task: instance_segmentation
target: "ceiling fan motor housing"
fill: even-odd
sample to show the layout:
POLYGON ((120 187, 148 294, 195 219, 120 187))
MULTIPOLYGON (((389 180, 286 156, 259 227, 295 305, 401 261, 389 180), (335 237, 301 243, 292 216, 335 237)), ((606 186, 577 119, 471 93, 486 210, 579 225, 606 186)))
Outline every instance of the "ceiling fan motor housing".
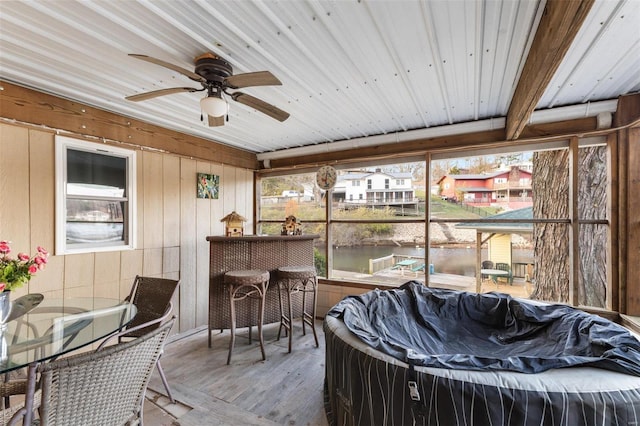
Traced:
POLYGON ((214 55, 204 55, 195 59, 195 73, 209 81, 222 83, 225 79, 233 74, 232 66, 224 60, 214 55))

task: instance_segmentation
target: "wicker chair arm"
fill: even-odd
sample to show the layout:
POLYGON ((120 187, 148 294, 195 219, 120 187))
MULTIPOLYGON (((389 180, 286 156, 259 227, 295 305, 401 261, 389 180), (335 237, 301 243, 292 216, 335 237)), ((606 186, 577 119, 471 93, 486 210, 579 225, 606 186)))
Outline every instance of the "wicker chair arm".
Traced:
MULTIPOLYGON (((96 351, 102 350, 106 345, 109 342, 113 339, 117 339, 121 337, 131 333, 131 332, 146 328, 152 325, 159 324, 164 324, 168 320, 171 313, 171 306, 164 315, 156 319, 147 322, 134 327, 128 328, 119 332, 113 334, 107 337, 101 342, 96 351)), ((175 315, 170 319, 174 319, 177 317, 175 315)))
POLYGON ((24 394, 26 393, 26 380, 12 380, 5 382, 0 382, 0 397, 4 397, 8 396, 24 394))

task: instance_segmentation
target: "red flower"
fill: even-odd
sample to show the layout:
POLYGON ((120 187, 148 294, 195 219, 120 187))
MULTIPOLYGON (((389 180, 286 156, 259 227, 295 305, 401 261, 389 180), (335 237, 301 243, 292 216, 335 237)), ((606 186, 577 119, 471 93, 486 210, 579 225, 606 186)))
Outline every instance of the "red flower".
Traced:
POLYGON ((22 252, 18 253, 17 258, 13 258, 8 254, 11 252, 10 243, 7 241, 0 241, 0 291, 10 291, 18 288, 27 283, 38 270, 43 270, 47 262, 48 254, 47 250, 39 246, 36 253, 32 258, 27 254, 22 252))
POLYGON ((7 254, 11 252, 11 250, 9 246, 7 241, 0 241, 0 253, 7 254))

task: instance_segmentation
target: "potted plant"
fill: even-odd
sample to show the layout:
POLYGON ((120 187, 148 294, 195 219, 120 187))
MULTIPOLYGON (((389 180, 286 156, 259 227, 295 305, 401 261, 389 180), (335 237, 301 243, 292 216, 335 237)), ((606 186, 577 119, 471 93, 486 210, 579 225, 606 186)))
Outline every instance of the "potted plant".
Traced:
POLYGON ((11 309, 10 294, 11 290, 17 289, 21 287, 31 279, 33 275, 44 268, 48 260, 49 252, 42 247, 38 246, 36 254, 34 256, 24 253, 18 253, 16 257, 11 256, 11 251, 10 242, 6 241, 0 241, 0 330, 6 329, 6 320, 8 317, 11 309))

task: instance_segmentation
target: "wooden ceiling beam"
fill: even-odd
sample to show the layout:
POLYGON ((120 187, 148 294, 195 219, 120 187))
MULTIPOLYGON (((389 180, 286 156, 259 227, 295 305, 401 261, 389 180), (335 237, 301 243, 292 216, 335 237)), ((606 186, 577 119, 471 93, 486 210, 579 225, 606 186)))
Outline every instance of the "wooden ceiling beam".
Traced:
POLYGON ((107 144, 114 141, 139 147, 146 147, 178 155, 254 170, 258 168, 257 154, 213 141, 168 129, 114 113, 10 83, 0 80, 0 116, 21 123, 48 127, 52 130, 59 130, 86 137, 104 139, 107 144))
POLYGON ((506 139, 511 140, 517 139, 528 122, 530 117, 563 59, 579 30, 583 24, 595 0, 547 0, 544 11, 515 91, 507 114, 506 131, 506 139))

